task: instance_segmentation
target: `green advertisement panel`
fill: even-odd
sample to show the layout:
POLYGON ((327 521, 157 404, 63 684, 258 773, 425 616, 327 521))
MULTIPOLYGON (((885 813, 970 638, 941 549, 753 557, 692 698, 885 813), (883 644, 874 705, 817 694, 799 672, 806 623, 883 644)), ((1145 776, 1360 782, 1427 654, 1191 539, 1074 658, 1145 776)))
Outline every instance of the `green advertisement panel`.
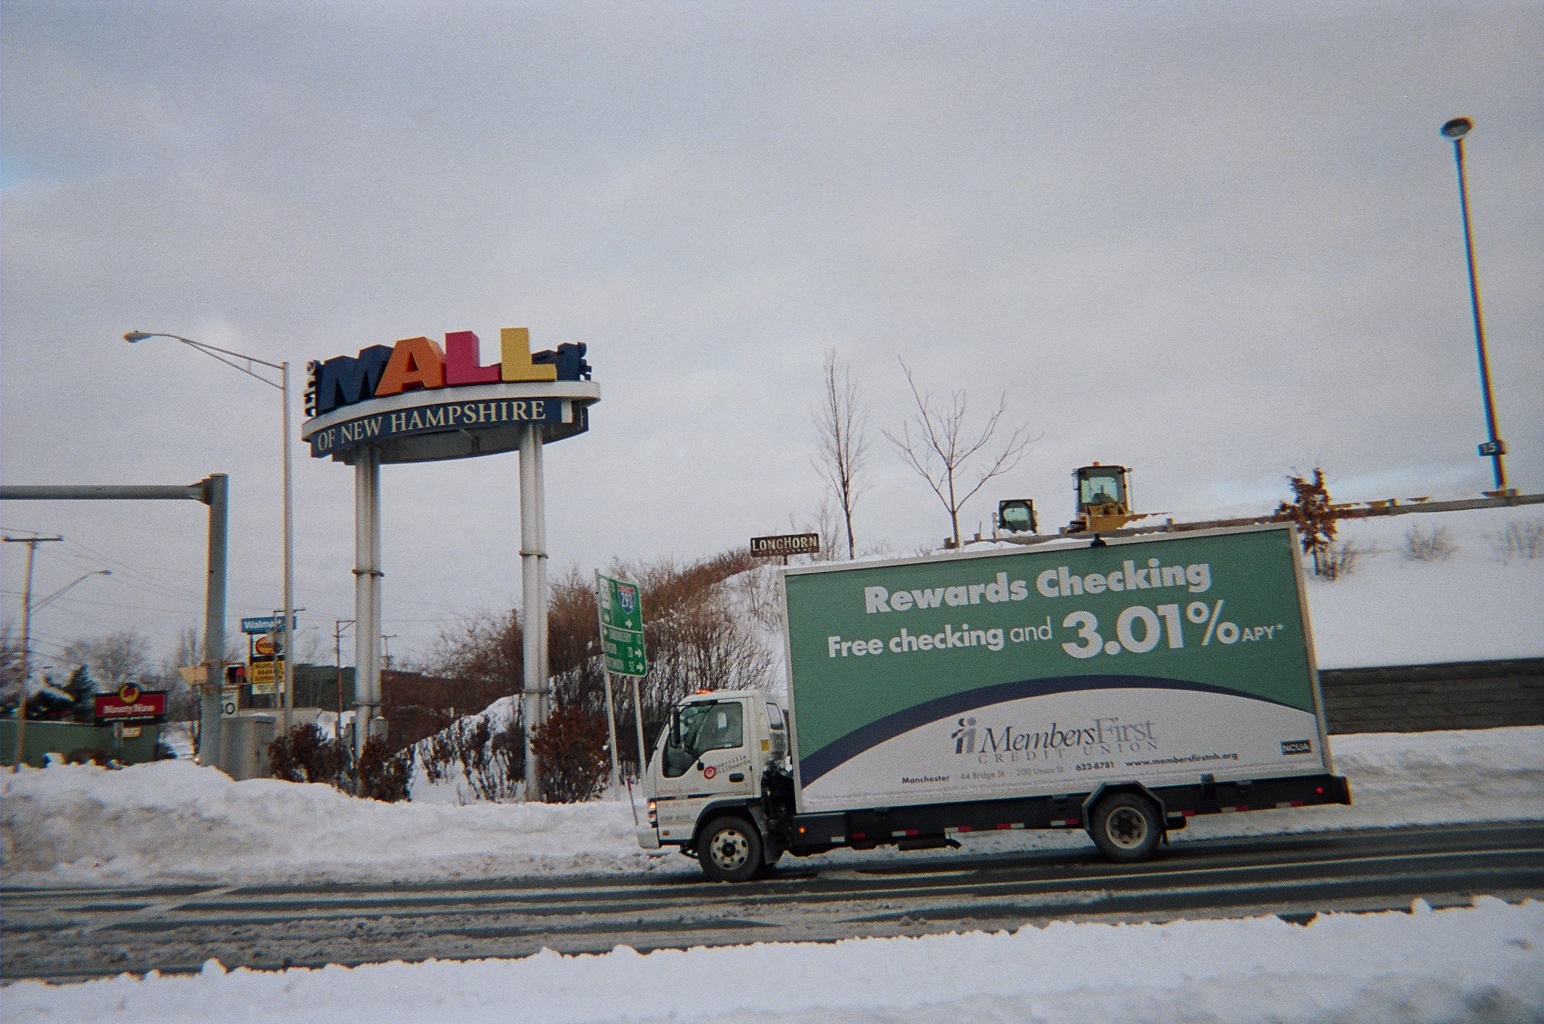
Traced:
MULTIPOLYGON (((784 576, 790 682, 802 785, 868 757, 883 775, 874 752, 884 747, 897 757, 899 738, 915 733, 911 745, 952 743, 962 757, 980 744, 1024 743, 1103 756, 1117 750, 1129 756, 1122 764, 1089 761, 1114 775, 1135 774, 1135 751, 1171 765, 1204 756, 1239 759, 1238 750, 1196 753, 1206 734, 1197 718, 1210 720, 1215 734, 1252 728, 1259 732, 1251 749, 1294 755, 1316 745, 1316 690, 1300 596, 1294 532, 1286 525, 1220 532, 838 568, 789 570, 784 576), (952 731, 924 741, 916 730, 945 724, 952 731)), ((963 793, 963 771, 930 762, 917 791, 963 793)), ((876 778, 863 783, 872 799, 895 797, 909 777, 888 783, 876 778)), ((1007 771, 995 757, 972 762, 972 780, 985 770, 1007 771)))

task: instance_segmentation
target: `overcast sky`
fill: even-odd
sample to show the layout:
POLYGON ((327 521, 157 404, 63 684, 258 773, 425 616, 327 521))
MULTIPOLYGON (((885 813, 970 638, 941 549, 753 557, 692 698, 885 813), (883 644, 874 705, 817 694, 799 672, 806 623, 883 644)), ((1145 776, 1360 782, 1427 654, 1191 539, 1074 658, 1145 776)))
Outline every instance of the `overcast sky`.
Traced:
MULTIPOLYGON (((1130 465, 1141 511, 1266 510, 1286 495, 1285 474, 1322 465, 1336 499, 1474 495, 1491 485, 1466 277, 1453 149, 1437 128, 1460 113, 1476 120, 1465 153, 1498 416, 1514 486, 1544 490, 1544 3, 885 3, 43 2, 5 0, 0 28, 0 400, 4 483, 186 483, 228 472, 233 498, 231 621, 280 603, 279 393, 173 342, 123 343, 126 329, 171 332, 294 366, 299 649, 330 661, 334 620, 352 618, 353 472, 298 445, 304 363, 418 335, 475 330, 490 351, 501 326, 528 326, 534 349, 583 340, 603 395, 588 434, 548 449, 546 490, 552 572, 630 559, 706 556, 810 520, 821 501, 812 418, 826 349, 851 365, 868 404, 873 449, 857 519, 859 547, 909 553, 949 532, 945 511, 878 433, 901 425, 909 400, 899 360, 937 391, 963 389, 979 411, 1006 397, 1009 419, 1039 437, 1024 462, 965 508, 967 533, 988 520, 998 497, 1033 496, 1050 526, 1071 516, 1070 470, 1093 459, 1130 465)), ((383 469, 385 626, 394 656, 422 654, 461 618, 519 602, 517 456, 383 469)), ((37 598, 96 568, 113 568, 37 613, 38 650, 120 627, 146 632, 166 654, 178 628, 201 622, 205 513, 197 503, 4 503, 4 529, 66 536, 37 550, 37 598)), ((4 545, 4 620, 18 619, 24 545, 4 545)))

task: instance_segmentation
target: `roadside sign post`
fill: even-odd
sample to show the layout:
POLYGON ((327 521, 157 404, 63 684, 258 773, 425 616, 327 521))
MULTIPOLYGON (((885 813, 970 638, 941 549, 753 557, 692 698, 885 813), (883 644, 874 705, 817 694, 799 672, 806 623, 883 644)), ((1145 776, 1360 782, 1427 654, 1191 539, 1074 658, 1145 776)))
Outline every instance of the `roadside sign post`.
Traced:
POLYGON ((641 712, 640 678, 647 674, 641 591, 635 583, 606 576, 596 571, 597 599, 607 702, 607 717, 611 751, 611 786, 618 786, 620 775, 612 695, 611 674, 627 675, 631 680, 634 703, 641 776, 646 758, 641 712))

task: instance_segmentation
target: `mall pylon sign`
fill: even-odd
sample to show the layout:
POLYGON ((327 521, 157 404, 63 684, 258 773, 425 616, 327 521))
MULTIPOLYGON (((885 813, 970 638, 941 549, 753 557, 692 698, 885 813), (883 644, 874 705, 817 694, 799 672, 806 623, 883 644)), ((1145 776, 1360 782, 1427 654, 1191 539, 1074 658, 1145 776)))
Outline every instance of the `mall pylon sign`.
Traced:
POLYGON ((443 345, 425 336, 364 348, 358 354, 311 362, 305 399, 308 419, 301 430, 313 457, 352 463, 359 447, 377 447, 385 463, 429 461, 490 454, 517 449, 524 425, 540 422, 544 440, 552 441, 584 432, 588 428, 587 407, 599 398, 582 343, 568 343, 532 354, 527 328, 504 328, 500 330, 499 362, 483 366, 480 339, 471 331, 446 332, 443 345))

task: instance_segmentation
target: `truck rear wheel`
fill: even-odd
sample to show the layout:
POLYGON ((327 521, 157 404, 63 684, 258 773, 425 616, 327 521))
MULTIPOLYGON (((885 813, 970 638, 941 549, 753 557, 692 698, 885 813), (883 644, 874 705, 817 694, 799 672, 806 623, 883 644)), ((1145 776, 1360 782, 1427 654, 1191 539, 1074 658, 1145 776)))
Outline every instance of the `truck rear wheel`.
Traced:
POLYGON ((710 880, 728 882, 744 882, 755 876, 762 866, 762 842, 758 829, 742 818, 726 816, 714 819, 701 832, 698 843, 698 859, 704 873, 710 880))
POLYGON ((1151 858, 1163 839, 1163 827, 1158 809, 1149 799, 1134 793, 1118 793, 1101 800, 1094 810, 1089 827, 1090 836, 1105 857, 1115 862, 1138 862, 1151 858))

